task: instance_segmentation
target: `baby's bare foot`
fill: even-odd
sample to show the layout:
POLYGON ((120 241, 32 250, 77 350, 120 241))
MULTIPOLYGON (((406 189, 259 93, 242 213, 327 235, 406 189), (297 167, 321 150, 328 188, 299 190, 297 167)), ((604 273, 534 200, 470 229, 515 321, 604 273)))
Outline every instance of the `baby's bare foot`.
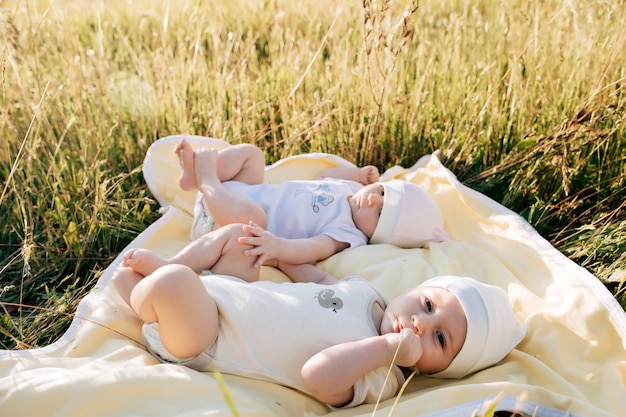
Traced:
POLYGON ((180 143, 176 146, 175 151, 179 159, 182 170, 179 182, 181 189, 188 191, 197 189, 197 186, 195 170, 194 153, 193 149, 189 143, 183 138, 180 143))
POLYGON ((210 184, 220 182, 217 173, 217 165, 218 151, 210 148, 202 148, 194 153, 195 158, 194 162, 195 166, 195 178, 197 186, 199 187, 204 184, 210 184))
POLYGON ((142 249, 131 249, 124 255, 123 266, 129 267, 131 268, 140 274, 146 276, 152 273, 159 268, 168 264, 166 260, 160 257, 150 250, 142 249))
POLYGON ((133 269, 125 266, 119 266, 113 273, 111 280, 116 290, 128 305, 130 305, 130 295, 135 286, 145 277, 133 269))

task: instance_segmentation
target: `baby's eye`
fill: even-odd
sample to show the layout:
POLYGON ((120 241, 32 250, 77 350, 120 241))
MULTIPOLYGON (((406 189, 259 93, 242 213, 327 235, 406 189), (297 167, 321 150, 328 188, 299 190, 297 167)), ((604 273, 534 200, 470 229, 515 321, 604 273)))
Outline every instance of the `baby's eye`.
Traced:
POLYGON ((444 336, 441 332, 437 332, 437 338, 442 348, 443 348, 445 344, 445 340, 444 336))
POLYGON ((385 194, 384 187, 381 186, 380 188, 380 192, 381 196, 384 196, 385 194))
POLYGON ((432 304, 430 300, 428 299, 426 299, 425 304, 428 312, 431 312, 432 310, 432 304))

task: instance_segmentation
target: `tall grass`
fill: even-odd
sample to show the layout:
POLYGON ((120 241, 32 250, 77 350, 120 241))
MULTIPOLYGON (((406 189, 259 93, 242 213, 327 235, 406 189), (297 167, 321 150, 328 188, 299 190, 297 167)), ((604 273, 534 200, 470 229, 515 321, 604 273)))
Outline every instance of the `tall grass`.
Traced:
POLYGON ((460 180, 523 215, 560 250, 600 278, 625 307, 626 217, 623 210, 626 198, 625 70, 626 8, 623 0, 585 1, 490 1, 484 0, 400 1, 387 0, 292 2, 280 0, 255 2, 245 0, 157 2, 146 0, 99 2, 84 0, 6 0, 0 3, 0 60, 1 76, 0 115, 0 300, 0 347, 11 349, 42 346, 56 339, 65 329, 76 306, 111 260, 142 230, 157 218, 157 205, 143 183, 140 167, 147 148, 160 136, 185 133, 223 138, 233 143, 250 142, 264 148, 268 164, 289 155, 312 151, 336 153, 358 164, 375 164, 382 170, 397 164, 409 167, 422 155, 441 149, 443 162, 460 180))

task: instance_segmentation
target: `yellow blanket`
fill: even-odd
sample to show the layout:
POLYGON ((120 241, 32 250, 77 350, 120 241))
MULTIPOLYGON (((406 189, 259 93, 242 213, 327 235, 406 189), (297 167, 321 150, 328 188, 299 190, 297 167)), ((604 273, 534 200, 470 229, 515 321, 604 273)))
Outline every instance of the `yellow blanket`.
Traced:
MULTIPOLYGON (((461 380, 438 380, 418 376, 409 384, 393 412, 393 416, 471 416, 496 402, 496 410, 517 410, 531 416, 626 416, 626 313, 596 278, 558 252, 519 216, 481 194, 464 186, 433 156, 426 156, 409 169, 396 167, 384 173, 382 179, 399 178, 423 184, 443 210, 446 227, 453 240, 418 249, 401 249, 388 245, 371 245, 343 251, 318 265, 338 277, 357 273, 372 281, 391 298, 433 276, 447 274, 468 275, 508 290, 516 312, 529 329, 522 343, 498 365, 461 380)), ((81 303, 71 326, 60 340, 46 348, 23 351, 0 351, 0 416, 50 417, 121 416, 232 416, 231 405, 242 416, 372 416, 374 404, 332 412, 327 407, 296 391, 278 385, 227 375, 217 376, 174 365, 158 363, 141 345, 140 323, 109 284, 112 273, 119 264, 121 255, 106 270, 92 291, 81 303)), ((163 215, 128 246, 150 248, 168 257, 188 243, 194 193, 181 191, 178 186, 179 164, 172 150, 181 137, 173 136, 157 140, 150 149, 144 163, 144 177, 161 206, 163 215)), ((289 157, 267 168, 267 182, 311 178, 322 168, 352 164, 340 158, 323 153, 289 157)), ((189 136, 192 146, 226 147, 225 141, 189 136)), ((393 407, 393 399, 380 404, 374 415, 387 416, 393 407)), ((286 280, 279 272, 264 267, 262 279, 286 280)))

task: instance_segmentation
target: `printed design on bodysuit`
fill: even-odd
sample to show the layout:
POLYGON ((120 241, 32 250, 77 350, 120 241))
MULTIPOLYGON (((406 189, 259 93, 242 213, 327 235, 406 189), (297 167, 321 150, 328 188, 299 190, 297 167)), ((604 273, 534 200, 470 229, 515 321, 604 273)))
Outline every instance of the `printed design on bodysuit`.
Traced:
POLYGON ((311 191, 305 190, 297 190, 295 193, 296 196, 302 194, 311 194, 311 205, 313 212, 318 213, 320 208, 319 205, 326 206, 332 203, 334 199, 333 195, 329 193, 330 187, 326 184, 321 184, 311 191))
POLYGON ((340 310, 343 306, 343 302, 342 299, 338 297, 334 297, 335 291, 331 289, 325 289, 316 294, 315 298, 317 299, 319 304, 324 308, 332 309, 332 311, 336 313, 339 308, 340 310))

